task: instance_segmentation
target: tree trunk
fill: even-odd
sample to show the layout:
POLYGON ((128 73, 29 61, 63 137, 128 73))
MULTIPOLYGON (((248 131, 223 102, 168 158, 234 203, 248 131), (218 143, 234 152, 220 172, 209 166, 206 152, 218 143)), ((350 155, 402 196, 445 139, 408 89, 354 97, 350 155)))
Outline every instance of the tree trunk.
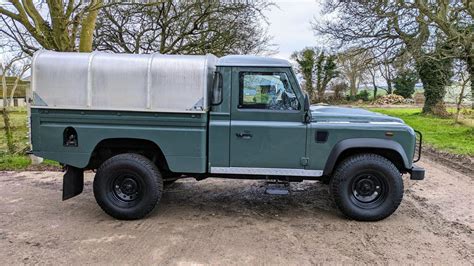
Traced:
POLYGON ((323 102, 324 100, 324 90, 319 90, 318 93, 318 102, 323 102))
POLYGON ((436 59, 432 57, 427 57, 422 59, 418 59, 417 65, 417 69, 420 79, 423 84, 425 100, 422 112, 426 114, 432 114, 437 116, 446 117, 449 115, 444 104, 444 98, 446 93, 445 86, 449 83, 451 65, 450 61, 443 59, 436 59))
POLYGON ((97 16, 100 8, 102 4, 102 0, 94 0, 89 4, 90 9, 87 16, 83 19, 81 32, 80 35, 79 52, 92 52, 93 34, 95 29, 97 16))
MULTIPOLYGON (((4 127, 5 135, 7 142, 8 153, 14 153, 15 149, 12 133, 9 114, 8 109, 8 103, 9 105, 8 97, 6 79, 6 75, 3 75, 1 79, 2 83, 3 93, 2 97, 3 101, 2 111, 2 115, 4 123, 4 127)), ((4 69, 4 74, 7 74, 5 70, 9 67, 5 68, 2 67, 3 71, 4 69)))
POLYGON ((313 103, 313 93, 314 89, 313 87, 312 76, 306 76, 305 79, 305 89, 308 94, 310 102, 311 103, 313 103))
POLYGON ((466 60, 467 68, 469 73, 471 88, 471 109, 474 109, 474 56, 468 56, 466 60))
MULTIPOLYGON (((15 146, 13 141, 13 137, 11 127, 9 114, 8 110, 6 106, 5 105, 2 109, 2 115, 4 123, 4 127, 5 135, 7 142, 7 143, 8 152, 11 154, 15 152, 15 146)), ((3 100, 6 101, 6 99, 3 100)))
POLYGON ((350 98, 351 100, 355 100, 355 98, 357 94, 356 77, 354 76, 350 78, 350 98))
POLYGON ((386 80, 387 84, 387 94, 391 94, 393 93, 392 84, 392 80, 390 79, 388 79, 386 80))
POLYGON ((378 88, 376 84, 375 77, 375 72, 374 75, 370 75, 372 76, 372 83, 374 91, 373 94, 373 99, 375 100, 377 96, 377 92, 378 88))

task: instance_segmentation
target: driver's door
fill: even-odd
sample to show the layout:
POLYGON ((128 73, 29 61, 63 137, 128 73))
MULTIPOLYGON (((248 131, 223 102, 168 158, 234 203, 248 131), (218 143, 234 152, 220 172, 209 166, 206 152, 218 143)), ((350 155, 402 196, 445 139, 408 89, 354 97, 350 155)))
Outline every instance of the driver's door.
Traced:
POLYGON ((297 85, 289 69, 283 68, 270 68, 265 71, 258 70, 254 68, 235 68, 232 75, 231 129, 230 134, 230 167, 238 172, 250 174, 277 175, 299 175, 294 169, 304 169, 307 125, 303 121, 303 111, 300 92, 294 89, 297 85))

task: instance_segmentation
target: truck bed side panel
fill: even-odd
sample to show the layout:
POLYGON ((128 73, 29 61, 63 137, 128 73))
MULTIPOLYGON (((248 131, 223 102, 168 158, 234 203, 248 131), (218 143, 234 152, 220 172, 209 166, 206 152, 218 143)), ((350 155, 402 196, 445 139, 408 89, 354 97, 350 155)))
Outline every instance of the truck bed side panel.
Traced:
POLYGON ((149 140, 157 144, 164 154, 171 171, 186 173, 206 173, 206 143, 207 117, 205 113, 164 113, 148 112, 76 110, 32 108, 31 115, 33 153, 42 157, 80 168, 84 168, 88 165, 91 155, 97 144, 103 140, 117 138, 125 138, 149 140), (72 127, 78 132, 78 147, 67 147, 63 145, 63 133, 66 127, 72 127))

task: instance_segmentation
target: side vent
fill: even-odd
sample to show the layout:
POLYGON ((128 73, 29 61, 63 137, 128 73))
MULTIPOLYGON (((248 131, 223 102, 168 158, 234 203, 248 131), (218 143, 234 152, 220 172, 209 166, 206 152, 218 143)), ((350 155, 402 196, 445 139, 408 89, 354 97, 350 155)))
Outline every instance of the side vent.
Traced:
POLYGON ((327 141, 328 136, 328 132, 326 131, 316 131, 316 135, 315 138, 317 143, 323 143, 327 141))
POLYGON ((68 147, 77 147, 78 145, 78 136, 76 130, 72 127, 68 127, 64 129, 63 136, 63 146, 68 147))

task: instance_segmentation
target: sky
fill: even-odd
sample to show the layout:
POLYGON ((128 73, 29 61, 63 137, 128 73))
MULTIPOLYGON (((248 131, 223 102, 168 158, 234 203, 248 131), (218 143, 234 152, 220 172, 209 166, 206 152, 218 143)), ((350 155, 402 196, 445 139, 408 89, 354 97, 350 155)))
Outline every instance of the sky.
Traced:
POLYGON ((273 7, 269 10, 265 12, 265 14, 269 23, 269 34, 274 37, 272 41, 277 47, 278 53, 271 56, 276 58, 288 59, 294 51, 303 49, 304 47, 311 46, 317 46, 317 40, 311 28, 310 22, 319 14, 321 7, 318 0, 312 0, 276 1, 274 1, 279 7, 273 7))

